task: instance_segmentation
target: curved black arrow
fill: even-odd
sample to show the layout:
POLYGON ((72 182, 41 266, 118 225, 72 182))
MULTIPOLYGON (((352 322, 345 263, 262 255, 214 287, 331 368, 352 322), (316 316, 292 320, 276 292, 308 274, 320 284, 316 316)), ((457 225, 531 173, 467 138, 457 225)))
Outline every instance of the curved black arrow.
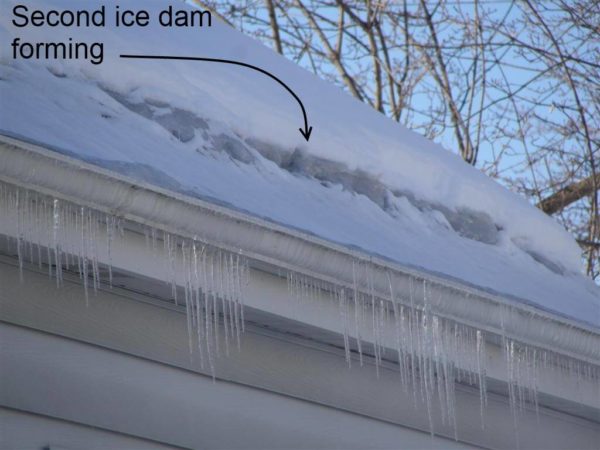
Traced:
POLYGON ((294 91, 285 83, 274 75, 259 67, 246 63, 232 60, 213 58, 198 57, 176 56, 152 55, 133 55, 121 54, 120 58, 141 59, 152 59, 175 60, 181 60, 202 61, 222 63, 242 66, 259 72, 269 77, 277 82, 282 86, 293 96, 300 106, 304 120, 304 129, 300 128, 298 129, 307 142, 309 141, 312 130, 312 126, 308 126, 307 116, 304 105, 294 91))

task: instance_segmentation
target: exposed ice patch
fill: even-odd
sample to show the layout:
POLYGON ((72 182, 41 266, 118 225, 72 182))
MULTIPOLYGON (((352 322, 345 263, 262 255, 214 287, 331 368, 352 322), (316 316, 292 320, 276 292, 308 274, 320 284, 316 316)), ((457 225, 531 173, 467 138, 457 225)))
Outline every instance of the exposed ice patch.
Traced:
POLYGON ((252 153, 240 138, 223 133, 222 133, 208 137, 212 144, 212 149, 226 153, 233 159, 248 164, 255 162, 256 159, 252 153))
POLYGON ((566 275, 566 270, 560 262, 556 262, 551 260, 544 255, 537 251, 531 248, 530 244, 526 238, 521 238, 517 237, 512 239, 512 242, 520 249, 527 254, 537 262, 545 267, 549 270, 559 275, 566 275))
POLYGON ((499 239, 498 235, 502 228, 494 223, 492 219, 487 213, 479 211, 475 211, 468 208, 461 208, 455 211, 449 209, 439 205, 436 208, 442 213, 451 225, 454 230, 461 236, 466 238, 493 245, 498 243, 499 239))
POLYGON ((159 124, 179 140, 184 143, 188 142, 194 139, 198 131, 207 130, 209 127, 207 121, 199 117, 193 113, 180 108, 172 107, 168 103, 153 99, 145 99, 142 101, 136 101, 125 95, 110 89, 102 86, 102 90, 118 102, 133 112, 138 114, 159 124))
MULTIPOLYGON (((199 152, 227 155, 233 161, 259 168, 268 162, 273 163, 280 169, 297 176, 316 181, 325 188, 340 187, 344 191, 367 198, 387 214, 395 218, 406 218, 418 223, 433 233, 441 233, 450 230, 463 238, 489 245, 498 245, 504 242, 512 242, 519 251, 523 251, 535 261, 557 274, 566 274, 562 263, 539 251, 529 242, 501 238, 506 229, 494 220, 487 212, 466 207, 453 208, 444 204, 425 200, 412 191, 394 189, 370 172, 359 168, 351 169, 344 163, 318 156, 300 147, 286 147, 253 137, 246 137, 232 130, 230 126, 151 96, 147 92, 134 89, 122 92, 99 84, 98 88, 129 111, 158 125, 181 143, 199 152)), ((197 195, 194 190, 184 186, 173 178, 166 175, 158 168, 142 163, 136 168, 133 163, 102 160, 100 165, 176 191, 197 195)), ((117 112, 102 104, 99 113, 106 120, 121 120, 117 112)), ((51 72, 62 81, 69 77, 54 67, 51 72)))
POLYGON ((257 164, 256 153, 274 163, 283 170, 293 174, 318 180, 323 186, 339 185, 346 191, 367 197, 383 210, 393 215, 402 214, 395 206, 394 198, 406 197, 413 206, 426 214, 440 212, 456 233, 465 238, 493 245, 499 241, 498 233, 501 229, 486 213, 465 208, 453 210, 445 206, 417 199, 413 193, 395 192, 371 174, 359 169, 350 170, 345 164, 312 155, 300 148, 286 148, 254 138, 243 139, 235 134, 217 131, 218 127, 211 127, 209 118, 203 118, 190 111, 174 107, 165 102, 149 98, 140 99, 132 95, 126 95, 104 87, 103 91, 131 111, 159 124, 184 144, 190 142, 199 134, 206 143, 202 147, 224 153, 234 160, 246 164, 257 164))
POLYGON ((192 142, 199 135, 203 142, 201 148, 219 152, 224 152, 234 160, 247 164, 253 163, 256 159, 253 153, 240 138, 230 133, 228 134, 218 130, 218 127, 210 127, 210 120, 200 117, 192 112, 172 106, 167 103, 150 98, 145 98, 141 100, 135 96, 123 94, 102 86, 104 91, 119 103, 131 111, 160 125, 182 143, 192 142))
POLYGON ((360 169, 351 170, 342 163, 317 157, 297 148, 292 150, 286 149, 250 137, 245 141, 265 158, 277 164, 280 168, 297 175, 313 178, 321 182, 324 186, 339 185, 345 190, 358 195, 364 195, 388 213, 394 214, 398 212, 394 207, 394 198, 406 198, 411 204, 422 212, 432 214, 441 213, 456 233, 465 238, 492 245, 498 243, 499 239, 498 235, 502 228, 493 222, 492 218, 486 213, 465 208, 453 210, 445 206, 417 199, 413 193, 394 191, 372 175, 360 169))

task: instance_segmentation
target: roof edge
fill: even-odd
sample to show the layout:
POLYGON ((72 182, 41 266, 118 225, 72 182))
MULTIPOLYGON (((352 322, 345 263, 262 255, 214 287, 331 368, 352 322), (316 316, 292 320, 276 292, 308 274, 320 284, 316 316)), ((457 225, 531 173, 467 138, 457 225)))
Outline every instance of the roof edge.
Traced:
POLYGON ((225 249, 241 253, 268 266, 297 272, 324 282, 352 288, 354 264, 369 264, 378 269, 373 279, 373 287, 378 297, 390 299, 390 278, 393 291, 401 294, 408 292, 414 281, 427 283, 427 305, 423 304, 424 299, 414 299, 414 306, 418 308, 428 307, 434 314, 499 335, 595 364, 600 364, 600 328, 535 307, 522 299, 518 302, 507 296, 491 293, 458 280, 448 279, 337 244, 306 233, 215 204, 138 181, 71 157, 65 156, 45 147, 9 137, 0 135, 0 180, 80 204, 136 222, 164 229, 183 236, 218 245, 225 249))

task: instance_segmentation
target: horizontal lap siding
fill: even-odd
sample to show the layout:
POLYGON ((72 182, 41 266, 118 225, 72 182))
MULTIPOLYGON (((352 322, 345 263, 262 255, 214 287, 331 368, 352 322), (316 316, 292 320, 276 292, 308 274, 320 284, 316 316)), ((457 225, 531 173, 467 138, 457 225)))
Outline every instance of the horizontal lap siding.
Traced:
MULTIPOLYGON (((20 283, 17 267, 0 262, 0 293, 2 325, 2 379, 1 404, 54 416, 187 447, 322 447, 365 448, 372 444, 381 448, 394 448, 397 442, 409 443, 409 447, 430 447, 449 448, 458 444, 447 440, 431 439, 427 434, 383 422, 388 421, 426 430, 427 420, 424 411, 414 411, 411 395, 403 392, 396 371, 382 370, 378 380, 372 366, 346 368, 343 354, 251 328, 243 335, 241 353, 233 348, 229 357, 220 357, 217 362, 217 383, 201 373, 197 364, 189 359, 185 315, 171 309, 162 308, 111 292, 100 291, 86 306, 81 285, 68 280, 60 290, 46 275, 27 271, 25 283, 20 283), (374 420, 340 411, 352 411, 379 419, 374 420), (338 409, 322 407, 318 402, 338 409)), ((598 427, 585 421, 542 410, 539 425, 534 412, 526 411, 521 419, 521 448, 587 448, 600 439, 598 427)), ((510 447, 513 441, 512 420, 505 399, 491 395, 485 433, 479 427, 479 398, 477 393, 467 390, 458 392, 459 438, 495 448, 510 447)))

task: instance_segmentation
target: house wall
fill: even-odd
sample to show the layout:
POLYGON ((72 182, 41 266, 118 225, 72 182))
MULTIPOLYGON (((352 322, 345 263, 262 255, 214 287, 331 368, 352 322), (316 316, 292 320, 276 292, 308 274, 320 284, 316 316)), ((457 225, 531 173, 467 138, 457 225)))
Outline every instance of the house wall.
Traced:
MULTIPOLYGON (((343 351, 249 324, 239 352, 235 349, 217 359, 217 382, 189 356, 185 318, 181 310, 153 298, 118 289, 102 289, 86 303, 79 280, 66 276, 64 286, 57 289, 54 280, 34 268, 26 268, 22 283, 15 259, 3 257, 0 262, 1 361, 0 405, 24 412, 29 412, 172 445, 197 448, 470 448, 468 442, 492 448, 514 448, 515 440, 514 425, 505 397, 489 395, 485 431, 480 425, 478 392, 459 386, 457 400, 460 443, 420 431, 428 428, 424 408, 413 408, 413 395, 402 390, 396 371, 384 367, 378 378, 372 366, 346 368, 343 351)), ((518 417, 520 448, 592 448, 600 439, 598 424, 543 408, 538 413, 527 409, 518 417)), ((436 431, 450 435, 435 416, 436 431)))
POLYGON ((97 450, 116 449, 139 450, 162 450, 173 449, 174 447, 128 435, 51 417, 7 408, 0 408, 0 449, 24 449, 67 450, 76 449, 97 450))

